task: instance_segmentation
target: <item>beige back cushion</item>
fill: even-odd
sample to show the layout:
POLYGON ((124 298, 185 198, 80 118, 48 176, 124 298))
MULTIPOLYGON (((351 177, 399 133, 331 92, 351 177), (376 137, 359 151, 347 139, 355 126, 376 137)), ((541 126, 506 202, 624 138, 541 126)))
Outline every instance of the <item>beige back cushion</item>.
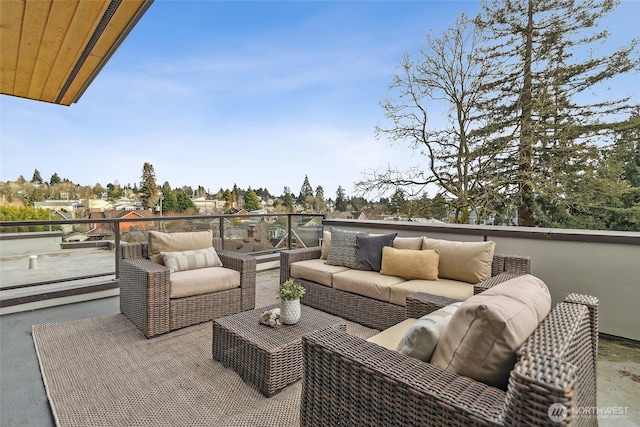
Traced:
POLYGON ((499 284, 482 293, 468 298, 455 312, 446 326, 439 340, 431 360, 432 364, 493 386, 506 389, 507 382, 516 360, 515 352, 533 332, 550 311, 551 299, 547 286, 539 279, 531 275, 524 275, 499 284))
POLYGON ((196 232, 166 233, 155 231, 150 231, 148 236, 149 258, 153 262, 164 265, 163 257, 160 252, 178 252, 182 251, 203 249, 212 247, 213 235, 212 230, 196 232))
POLYGON ((322 260, 326 260, 328 256, 330 248, 331 242, 331 235, 330 231, 323 231, 323 239, 321 253, 321 258, 322 260))
POLYGON ((421 250, 423 245, 422 241, 422 237, 396 237, 393 243, 393 247, 398 249, 402 249, 421 250))
POLYGON ((495 242, 491 241, 483 242, 469 242, 453 241, 434 239, 423 237, 423 244, 422 249, 433 249, 439 251, 439 277, 457 280, 475 284, 491 278, 491 268, 495 247, 495 242))

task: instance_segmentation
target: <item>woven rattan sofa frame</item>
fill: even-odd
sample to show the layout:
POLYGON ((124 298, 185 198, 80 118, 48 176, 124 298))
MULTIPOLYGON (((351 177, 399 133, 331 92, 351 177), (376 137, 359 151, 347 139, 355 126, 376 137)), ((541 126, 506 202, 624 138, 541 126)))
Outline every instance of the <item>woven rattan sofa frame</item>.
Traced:
MULTIPOLYGON (((402 306, 349 292, 332 288, 309 280, 295 278, 296 281, 306 289, 305 295, 301 298, 301 303, 375 329, 384 330, 406 319, 406 309, 402 306)), ((491 278, 474 286, 474 294, 477 294, 497 284, 510 279, 518 275, 529 274, 531 270, 531 261, 530 257, 508 255, 493 255, 491 278)), ((321 254, 321 247, 313 247, 281 251, 280 263, 280 279, 282 283, 290 278, 290 265, 295 262, 307 260, 319 259, 321 254)))
MULTIPOLYGON (((596 362, 598 346, 598 299, 590 296, 571 294, 557 305, 517 352, 517 362, 511 372, 507 391, 498 389, 382 347, 341 331, 332 330, 313 333, 303 337, 304 376, 301 403, 301 426, 333 425, 350 426, 442 426, 494 425, 498 426, 597 425, 597 415, 583 409, 596 407, 596 362)), ((412 294, 407 299, 407 315, 416 318, 454 301, 427 294, 412 294)))
POLYGON ((211 320, 215 318, 253 309, 255 305, 256 271, 256 259, 248 255, 222 250, 222 240, 215 236, 212 243, 225 267, 240 272, 240 288, 181 298, 170 299, 170 272, 168 268, 149 260, 148 243, 126 243, 121 245, 122 259, 120 263, 120 310, 148 338, 174 330, 211 320))

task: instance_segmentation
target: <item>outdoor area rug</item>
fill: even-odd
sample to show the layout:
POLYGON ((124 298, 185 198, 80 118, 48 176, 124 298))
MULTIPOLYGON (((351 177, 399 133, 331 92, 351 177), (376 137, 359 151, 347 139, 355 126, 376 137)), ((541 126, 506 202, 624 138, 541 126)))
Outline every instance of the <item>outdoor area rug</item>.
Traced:
MULTIPOLYGON (((254 388, 244 382, 233 370, 225 368, 211 357, 212 322, 189 327, 147 340, 122 314, 109 316, 33 326, 33 337, 44 383, 54 418, 58 426, 299 426, 300 380, 271 398, 267 398, 254 388)), ((378 332, 347 321, 347 332, 366 338, 378 332)))

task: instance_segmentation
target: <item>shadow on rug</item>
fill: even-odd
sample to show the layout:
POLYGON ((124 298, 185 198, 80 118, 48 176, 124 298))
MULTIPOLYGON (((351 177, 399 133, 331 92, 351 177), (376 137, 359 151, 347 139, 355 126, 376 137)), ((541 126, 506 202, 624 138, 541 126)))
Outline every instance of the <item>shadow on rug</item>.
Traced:
MULTIPOLYGON (((45 387, 56 424, 62 426, 208 426, 299 426, 300 380, 271 398, 264 397, 258 390, 247 384, 233 371, 224 367, 211 357, 212 328, 211 322, 189 327, 147 340, 122 314, 66 322, 33 326, 33 337, 45 387)), ((347 322, 349 332, 366 338, 377 331, 347 322)))

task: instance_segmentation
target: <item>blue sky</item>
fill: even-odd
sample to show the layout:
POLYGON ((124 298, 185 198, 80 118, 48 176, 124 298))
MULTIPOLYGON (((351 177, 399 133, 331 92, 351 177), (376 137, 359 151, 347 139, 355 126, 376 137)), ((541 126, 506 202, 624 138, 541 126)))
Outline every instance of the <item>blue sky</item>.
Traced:
MULTIPOLYGON (((54 173, 81 185, 109 184, 117 181, 122 185, 139 183, 144 162, 153 164, 158 184, 168 181, 172 187, 201 186, 213 191, 234 186, 264 188, 279 196, 286 185, 297 195, 307 174, 312 187, 323 186, 326 197, 334 197, 338 184, 353 195, 353 183, 361 179, 364 170, 385 168, 389 164, 404 168, 422 163, 423 159, 404 146, 392 146, 375 138, 374 126, 384 119, 380 101, 389 96, 388 84, 404 53, 416 53, 431 30, 437 35, 453 24, 458 13, 476 14, 480 9, 480 1, 317 1, 303 2, 156 1, 76 105, 65 107, 4 96, 0 96, 0 181, 15 180, 20 174, 29 180, 37 167, 45 181, 54 173)), ((613 33, 612 46, 640 35, 640 1, 626 1, 604 22, 613 33)), ((622 85, 638 102, 637 76, 622 85)))

